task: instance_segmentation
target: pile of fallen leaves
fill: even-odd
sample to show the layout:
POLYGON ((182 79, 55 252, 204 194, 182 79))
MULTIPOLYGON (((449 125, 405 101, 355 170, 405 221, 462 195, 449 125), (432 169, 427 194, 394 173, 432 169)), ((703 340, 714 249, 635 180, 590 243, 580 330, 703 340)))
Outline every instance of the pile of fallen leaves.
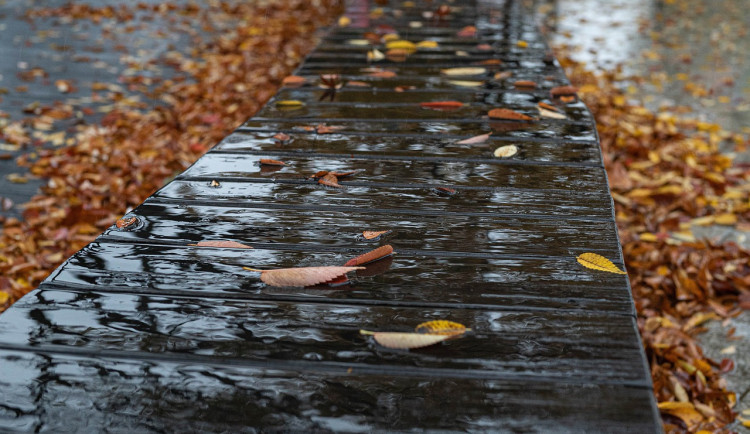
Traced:
MULTIPOLYGON (((694 239, 690 227, 705 225, 730 225, 745 232, 750 229, 750 174, 747 164, 734 164, 731 157, 719 151, 721 145, 732 145, 738 153, 747 150, 748 138, 722 131, 717 125, 683 119, 667 111, 656 113, 628 100, 623 88, 626 80, 618 71, 593 73, 583 64, 571 60, 562 55, 562 63, 582 98, 595 116, 616 210, 616 218, 632 290, 638 313, 638 324, 649 362, 658 404, 667 432, 718 430, 735 420, 735 394, 727 390, 722 374, 733 369, 732 359, 714 360, 705 356, 695 339, 703 324, 710 319, 728 320, 750 306, 750 253, 731 242, 717 243, 694 239)), ((734 330, 729 328, 728 338, 732 340, 734 330)))
MULTIPOLYGON (((48 180, 42 192, 25 205, 24 220, 7 218, 0 236, 0 311, 35 287, 60 263, 87 244, 128 210, 138 205, 171 177, 183 171, 204 152, 257 111, 276 91, 281 82, 317 42, 311 36, 315 29, 335 16, 340 6, 337 0, 289 0, 278 2, 211 2, 201 14, 193 4, 181 8, 157 6, 152 13, 175 14, 195 20, 195 26, 207 27, 228 16, 238 22, 230 32, 212 32, 206 41, 197 40, 191 57, 170 56, 168 62, 189 79, 165 81, 152 91, 151 98, 164 101, 164 105, 146 111, 118 105, 97 125, 82 126, 70 145, 55 149, 45 149, 18 159, 35 175, 48 180)), ((126 19, 132 15, 128 7, 79 7, 72 4, 64 7, 35 9, 35 14, 73 19, 126 19)), ((2 130, 6 141, 23 143, 30 140, 34 119, 2 130)), ((138 85, 145 79, 137 76, 122 76, 126 85, 138 85)), ((48 117, 52 107, 39 110, 39 115, 52 122, 67 116, 48 117)))

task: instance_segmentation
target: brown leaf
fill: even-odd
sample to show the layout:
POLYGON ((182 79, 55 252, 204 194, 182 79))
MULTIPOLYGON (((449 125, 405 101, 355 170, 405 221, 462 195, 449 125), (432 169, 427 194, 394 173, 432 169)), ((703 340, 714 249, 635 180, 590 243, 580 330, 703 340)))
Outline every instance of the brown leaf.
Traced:
POLYGON ((290 139, 290 136, 284 133, 280 132, 273 136, 273 138, 279 141, 284 142, 290 139))
POLYGON ((349 272, 365 268, 363 267, 353 267, 323 266, 321 267, 310 267, 288 268, 268 270, 257 270, 246 267, 243 268, 250 271, 261 271, 261 281, 271 286, 282 287, 302 287, 311 286, 331 281, 349 272))
POLYGON ((392 232, 391 230, 387 230, 383 231, 364 231, 362 234, 363 238, 367 240, 371 240, 379 237, 382 235, 392 232))
POLYGON ((540 107, 550 111, 559 112, 561 112, 561 110, 557 107, 553 105, 543 102, 539 102, 538 105, 538 107, 540 107))
POLYGON ((328 172, 330 173, 328 173, 318 180, 318 183, 326 186, 338 188, 342 188, 342 187, 338 182, 338 177, 332 173, 328 172))
POLYGON ((136 223, 138 218, 134 217, 129 217, 127 218, 122 218, 117 220, 116 223, 116 227, 120 229, 123 229, 128 227, 136 223))
POLYGON ((497 108, 489 111, 488 116, 493 119, 519 120, 534 120, 529 116, 509 109, 503 108, 497 108))
POLYGON ((271 159, 260 159, 259 162, 262 165, 280 166, 284 166, 287 164, 283 162, 283 161, 271 159))
POLYGON ((372 262, 377 261, 386 257, 394 254, 393 247, 389 245, 385 245, 378 248, 357 257, 350 260, 343 265, 346 266, 357 266, 367 264, 372 262))
POLYGON ((559 98, 563 96, 576 96, 578 89, 573 86, 559 86, 551 89, 550 92, 551 97, 555 98, 559 98))
POLYGON ((456 142, 456 144, 478 144, 483 143, 488 140, 492 133, 486 133, 456 142))
POLYGON ((195 244, 188 244, 192 246, 205 247, 235 248, 248 249, 253 249, 253 247, 234 241, 227 241, 219 240, 215 241, 208 240, 204 241, 201 241, 195 244))
POLYGON ((384 71, 376 71, 369 74, 368 75, 368 76, 378 78, 393 78, 397 76, 395 72, 387 70, 382 70, 384 71))
POLYGON ((456 36, 461 37, 475 37, 477 33, 477 29, 475 26, 469 25, 463 28, 456 33, 456 36))
POLYGON ((303 85, 307 81, 306 78, 299 76, 292 75, 285 77, 282 82, 283 86, 296 87, 303 85))
POLYGON ((528 80, 519 80, 514 83, 514 87, 516 88, 525 89, 531 89, 536 88, 537 84, 536 82, 528 80))
POLYGON ((463 103, 456 101, 435 101, 431 102, 423 102, 419 104, 423 108, 438 110, 451 110, 459 108, 463 106, 463 103))

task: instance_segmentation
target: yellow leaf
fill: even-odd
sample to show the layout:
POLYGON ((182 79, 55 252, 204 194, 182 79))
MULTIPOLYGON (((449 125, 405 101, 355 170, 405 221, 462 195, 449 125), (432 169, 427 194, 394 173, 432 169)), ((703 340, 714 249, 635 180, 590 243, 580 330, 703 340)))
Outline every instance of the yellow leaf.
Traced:
POLYGON ((4 305, 5 304, 9 301, 10 297, 10 296, 7 292, 1 291, 0 292, 0 305, 4 305))
POLYGON ((280 107, 300 107, 304 105, 304 103, 300 101, 296 100, 278 100, 280 101, 276 101, 276 105, 280 107))
POLYGON ((405 50, 410 53, 416 51, 416 45, 410 41, 402 40, 395 40, 386 43, 386 48, 390 50, 393 49, 398 49, 405 50))
POLYGON ((417 333, 421 333, 453 336, 462 334, 470 330, 460 323, 444 320, 435 320, 422 323, 416 326, 415 330, 417 333))
POLYGON ((414 333, 390 332, 369 332, 365 330, 359 330, 362 335, 372 335, 377 343, 387 348, 396 349, 409 349, 425 347, 441 342, 451 337, 451 335, 445 335, 414 333))
POLYGON ((351 24, 351 20, 349 17, 345 16, 341 16, 338 21, 338 25, 341 27, 346 27, 351 24))
POLYGON ((576 258, 580 264, 587 268, 618 274, 628 274, 621 270, 613 263, 608 259, 600 255, 593 253, 583 253, 576 258))
POLYGON ((700 325, 710 320, 715 319, 719 319, 719 316, 713 312, 707 313, 701 313, 703 312, 694 314, 683 326, 683 330, 687 330, 700 325))
POLYGON ((652 233, 646 232, 639 234, 639 239, 640 241, 649 242, 654 242, 658 241, 658 239, 656 235, 652 233))
POLYGON ((455 80, 451 80, 447 83, 457 86, 462 87, 478 87, 484 84, 484 82, 480 81, 469 81, 455 80))
POLYGON ((494 151, 493 156, 500 158, 507 158, 512 156, 516 154, 518 150, 517 146, 513 145, 506 145, 498 148, 494 151))
POLYGON ((354 39, 346 41, 348 42, 346 43, 350 45, 361 46, 366 46, 370 44, 370 41, 366 39, 354 39))
POLYGON ((528 47, 528 42, 521 40, 520 39, 517 43, 517 46, 521 48, 525 48, 528 47))
POLYGON ((430 40, 426 40, 418 43, 416 45, 417 48, 436 48, 439 46, 438 42, 430 40))
POLYGON ((697 411, 691 402, 662 402, 658 404, 658 408, 663 411, 679 418, 685 422, 690 427, 700 423, 703 419, 703 415, 697 411))
POLYGON ((384 59, 385 55, 380 51, 376 49, 373 49, 367 53, 367 60, 370 61, 376 61, 376 62, 384 59))
POLYGON ((737 217, 735 214, 727 213, 723 213, 725 214, 720 214, 715 216, 714 221, 715 224, 722 225, 733 225, 737 223, 737 217))
POLYGON ((750 420, 739 418, 743 426, 743 427, 750 428, 750 420))
POLYGON ((441 69, 442 74, 450 76, 462 76, 481 75, 487 72, 486 68, 480 67, 460 67, 456 68, 441 69))

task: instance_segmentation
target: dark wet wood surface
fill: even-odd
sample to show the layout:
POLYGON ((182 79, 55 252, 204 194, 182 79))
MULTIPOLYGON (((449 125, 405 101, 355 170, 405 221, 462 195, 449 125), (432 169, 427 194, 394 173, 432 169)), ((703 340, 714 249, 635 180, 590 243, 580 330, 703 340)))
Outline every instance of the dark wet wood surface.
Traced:
POLYGON ((585 269, 574 258, 585 251, 601 254, 623 265, 593 118, 580 101, 559 105, 567 119, 539 118, 538 102, 550 103, 549 88, 569 84, 533 23, 516 1, 456 2, 450 20, 423 19, 422 11, 433 11, 437 4, 417 1, 412 9, 394 1, 375 19, 365 1, 351 2, 349 28, 333 28, 297 72, 309 81, 299 88, 283 88, 258 114, 126 217, 137 217, 137 223, 126 228, 113 227, 67 261, 43 283, 0 317, 0 427, 4 431, 101 431, 107 429, 150 432, 361 431, 657 432, 661 429, 637 329, 626 276, 585 269), (265 269, 341 264, 384 243, 392 245, 397 255, 352 273, 348 285, 302 288, 271 288, 243 266, 265 269), (358 331, 411 331, 417 324, 436 319, 457 321, 473 329, 467 336, 417 350, 389 350, 358 331), (419 50, 405 61, 366 61, 367 48, 351 44, 367 31, 390 31, 388 25, 412 42, 435 40, 439 47, 419 50), (309 177, 319 170, 357 171, 337 189, 321 185, 309 177), (440 73, 443 68, 471 66, 488 59, 501 59, 478 76, 454 77, 440 73), (488 109, 508 107, 536 118, 525 122, 487 119, 488 109), (319 73, 341 73, 345 85, 332 96, 316 85, 319 73), (450 100, 465 103, 453 112, 425 109, 419 103, 450 100), (193 244, 207 240, 237 241, 254 249, 199 247, 193 244), (506 159, 494 157, 494 149, 513 143, 519 153, 506 159), (377 241, 361 238, 362 230, 392 230, 377 241), (476 24, 478 37, 457 37, 458 29, 476 24), (485 143, 462 144, 458 141, 492 131, 485 143), (395 78, 371 77, 372 67, 395 71, 395 78), (537 80, 536 89, 515 89, 514 80, 537 80), (301 100, 301 109, 278 107, 280 100, 301 100), (262 158, 283 160, 283 168, 259 165, 262 158), (456 84, 455 80, 483 82, 476 88, 456 84), (367 82, 370 87, 347 85, 351 80, 367 82), (291 137, 283 141, 272 137, 281 131, 291 137), (416 86, 398 93, 396 86, 416 86), (408 23, 425 22, 418 30, 408 23))

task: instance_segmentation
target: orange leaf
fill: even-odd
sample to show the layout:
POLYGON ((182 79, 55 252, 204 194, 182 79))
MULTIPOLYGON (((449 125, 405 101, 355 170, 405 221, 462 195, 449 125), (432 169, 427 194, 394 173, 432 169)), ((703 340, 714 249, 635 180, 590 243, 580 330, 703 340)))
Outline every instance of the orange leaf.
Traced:
POLYGON ((500 59, 489 59, 481 61, 480 61, 475 64, 486 65, 499 65, 503 63, 500 59))
MULTIPOLYGON (((261 270, 261 281, 271 286, 282 287, 300 287, 311 286, 331 281, 351 271, 365 268, 363 267, 352 267, 324 266, 322 267, 310 267, 288 268, 269 270, 261 270)), ((244 268, 250 271, 260 271, 245 267, 244 268)))
POLYGON ((553 111, 556 112, 561 112, 561 110, 557 107, 553 105, 544 102, 540 102, 539 101, 538 106, 547 110, 553 111))
POLYGON ((270 159, 260 159, 259 162, 263 165, 282 166, 286 164, 282 161, 270 159))
POLYGON ((527 80, 519 80, 514 83, 514 87, 517 88, 524 88, 528 89, 531 88, 535 88, 537 85, 537 83, 533 81, 527 80))
POLYGON ((288 76, 283 79, 282 84, 286 86, 299 86, 303 84, 307 81, 304 77, 292 75, 288 76))
POLYGON ((472 37, 476 36, 477 30, 475 26, 470 25, 463 28, 456 33, 456 36, 461 37, 472 37))
POLYGON ((331 174, 337 177, 338 178, 342 178, 350 176, 358 172, 358 170, 350 170, 352 171, 342 172, 338 172, 334 171, 328 172, 331 174))
POLYGON ((391 245, 385 245, 378 248, 359 256, 348 261, 344 266, 357 266, 362 265, 376 261, 395 253, 391 245))
POLYGON ((363 238, 369 240, 380 237, 380 236, 391 232, 391 230, 386 230, 384 231, 364 231, 362 234, 363 238))
POLYGON ((371 87, 371 84, 368 83, 363 81, 357 81, 351 80, 353 81, 348 81, 346 84, 346 86, 357 87, 371 87))
POLYGON ((385 70, 381 71, 378 71, 368 74, 368 76, 378 78, 393 78, 397 76, 396 72, 385 70))
POLYGON ((275 139, 282 142, 286 141, 290 139, 290 136, 284 133, 280 132, 276 134, 272 137, 275 139))
POLYGON ((551 89, 549 94, 554 98, 558 98, 564 96, 575 96, 577 93, 577 88, 573 86, 559 86, 551 89))
POLYGON ((518 120, 533 120, 533 118, 521 113, 509 109, 503 108, 497 108, 489 111, 488 113, 489 117, 495 119, 518 120))
POLYGON ((448 187, 436 187, 435 189, 437 192, 439 194, 451 196, 457 194, 456 190, 448 187))
POLYGON ((342 187, 339 183, 338 185, 338 180, 337 176, 330 172, 318 180, 318 183, 323 185, 337 188, 341 188, 342 187))
POLYGON ((490 136, 493 133, 486 133, 488 134, 483 134, 479 135, 466 139, 456 142, 456 144, 476 144, 483 143, 488 140, 490 136))
POLYGON ((137 219, 136 217, 130 217, 128 218, 124 218, 117 220, 116 225, 117 228, 122 229, 132 225, 132 224, 136 223, 137 219))
POLYGON ((432 102, 424 102, 420 103, 421 108, 426 108, 438 110, 447 110, 456 109, 462 107, 463 103, 456 101, 436 101, 432 102))
POLYGON ((234 241, 207 241, 201 241, 196 244, 188 244, 192 246, 205 247, 214 247, 231 248, 235 248, 252 249, 253 247, 234 241))

